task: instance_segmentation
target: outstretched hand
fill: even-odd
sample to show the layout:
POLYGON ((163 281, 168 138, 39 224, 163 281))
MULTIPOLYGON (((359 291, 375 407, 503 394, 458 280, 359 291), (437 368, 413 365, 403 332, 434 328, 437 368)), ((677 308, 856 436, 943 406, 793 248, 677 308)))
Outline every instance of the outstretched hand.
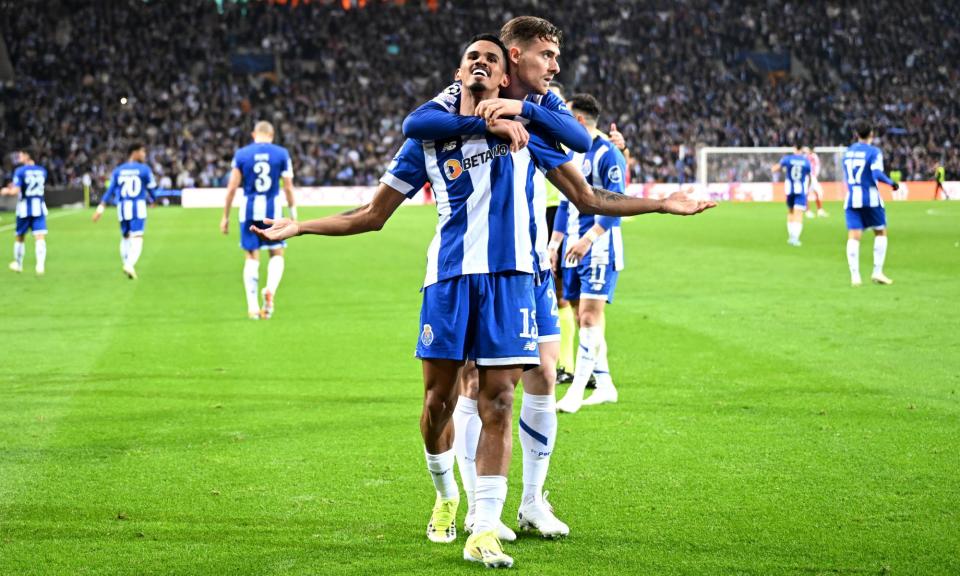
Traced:
POLYGON ((717 206, 716 202, 710 201, 698 201, 688 196, 683 192, 676 192, 667 197, 663 202, 662 212, 669 214, 686 216, 698 214, 706 210, 717 206))
POLYGON ((263 222, 271 226, 266 229, 261 229, 251 225, 249 229, 262 239, 275 242, 284 240, 298 235, 300 231, 300 227, 298 222, 287 218, 273 219, 266 218, 263 222))

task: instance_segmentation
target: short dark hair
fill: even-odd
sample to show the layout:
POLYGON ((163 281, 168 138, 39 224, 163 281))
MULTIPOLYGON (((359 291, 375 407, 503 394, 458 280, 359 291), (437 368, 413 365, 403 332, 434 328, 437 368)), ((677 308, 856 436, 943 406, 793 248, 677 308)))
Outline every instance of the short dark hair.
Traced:
POLYGON ((128 156, 145 147, 144 143, 139 142, 135 142, 128 145, 127 152, 128 156))
POLYGON ((18 148, 18 150, 21 154, 25 154, 26 156, 32 160, 36 159, 32 151, 29 147, 22 147, 18 148))
POLYGON ((595 97, 586 93, 580 93, 570 97, 568 104, 572 110, 579 112, 593 120, 597 120, 601 112, 601 106, 595 97))
POLYGON ((873 132, 873 128, 871 123, 865 120, 857 120, 853 126, 853 130, 856 136, 861 139, 868 139, 873 132))
POLYGON ((481 41, 487 41, 495 44, 502 50, 505 72, 509 74, 510 59, 509 58, 509 52, 503 41, 497 35, 490 33, 481 33, 473 36, 465 46, 461 52, 462 54, 466 52, 467 48, 474 43, 481 41))
POLYGON ((535 40, 555 41, 557 45, 561 44, 563 35, 559 28, 545 19, 533 16, 518 16, 504 24, 500 31, 500 37, 505 45, 510 46, 518 44, 527 44, 535 40))
POLYGON ((554 88, 558 89, 561 93, 561 94, 565 92, 565 87, 561 82, 554 79, 550 81, 549 86, 550 88, 554 88))

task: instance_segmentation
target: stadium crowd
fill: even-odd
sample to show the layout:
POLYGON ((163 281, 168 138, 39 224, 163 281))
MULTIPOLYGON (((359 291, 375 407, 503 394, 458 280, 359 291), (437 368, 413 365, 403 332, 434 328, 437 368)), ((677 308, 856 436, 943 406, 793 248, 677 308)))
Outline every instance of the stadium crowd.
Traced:
MULTIPOLYGON (((0 87, 0 140, 5 151, 29 145, 57 184, 77 184, 86 173, 101 182, 122 156, 125 143, 141 139, 149 145, 149 161, 165 188, 224 184, 234 149, 247 141, 255 119, 271 119, 294 157, 297 182, 305 185, 374 184, 400 143, 402 117, 451 81, 462 42, 478 31, 495 30, 510 17, 524 13, 545 16, 566 31, 559 79, 572 91, 592 92, 605 105, 604 122, 616 121, 634 154, 633 180, 692 181, 697 145, 770 146, 800 142, 833 146, 851 141, 849 125, 860 116, 877 121, 889 169, 901 169, 906 179, 930 179, 936 164, 943 163, 949 178, 960 178, 960 101, 954 95, 960 80, 960 14, 947 3, 874 1, 801 2, 712 0, 589 2, 554 0, 440 2, 431 10, 419 1, 369 1, 364 9, 344 10, 339 2, 300 2, 297 7, 252 1, 245 5, 207 0, 91 2, 87 0, 0 0, 0 26, 15 72, 15 81, 0 87), (260 74, 237 72, 232 63, 249 52, 271 55, 276 69, 260 74), (755 55, 790 54, 786 68, 761 65, 755 55)), ((8 179, 11 158, 4 156, 2 169, 8 179)))

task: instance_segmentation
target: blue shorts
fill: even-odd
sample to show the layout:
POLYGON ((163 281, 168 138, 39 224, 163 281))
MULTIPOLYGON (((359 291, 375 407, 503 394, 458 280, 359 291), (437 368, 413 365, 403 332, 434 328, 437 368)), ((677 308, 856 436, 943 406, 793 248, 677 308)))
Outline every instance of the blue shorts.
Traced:
POLYGON ((789 209, 798 208, 804 210, 807 208, 807 198, 806 194, 791 194, 786 196, 786 203, 789 209))
POLYGON ((574 268, 563 268, 563 281, 564 299, 571 301, 576 301, 582 299, 604 300, 608 303, 612 303, 618 275, 617 271, 607 264, 590 265, 581 264, 574 268))
POLYGON ((145 229, 145 219, 141 218, 128 220, 121 220, 120 223, 121 232, 123 237, 134 236, 143 236, 145 229))
POLYGON ((47 233, 46 216, 44 215, 37 216, 17 217, 15 224, 15 234, 18 236, 24 236, 29 229, 35 235, 39 233, 47 233))
POLYGON ((552 272, 548 270, 539 273, 540 279, 540 284, 534 287, 536 304, 536 321, 538 333, 538 342, 546 342, 559 341, 561 332, 555 285, 552 272))
POLYGON ((492 273, 463 275, 438 282, 424 288, 420 322, 420 336, 415 355, 422 359, 474 360, 480 366, 539 365, 538 337, 533 275, 516 273, 492 273))
POLYGON ((285 241, 276 242, 272 242, 262 239, 257 235, 248 229, 252 225, 260 229, 266 229, 271 227, 262 221, 246 221, 241 223, 240 228, 241 241, 240 244, 241 248, 246 251, 252 251, 260 249, 277 249, 286 247, 285 241))
POLYGON ((886 225, 885 209, 879 205, 878 207, 846 208, 845 213, 846 224, 848 230, 861 230, 870 228, 879 229, 884 229, 886 225))

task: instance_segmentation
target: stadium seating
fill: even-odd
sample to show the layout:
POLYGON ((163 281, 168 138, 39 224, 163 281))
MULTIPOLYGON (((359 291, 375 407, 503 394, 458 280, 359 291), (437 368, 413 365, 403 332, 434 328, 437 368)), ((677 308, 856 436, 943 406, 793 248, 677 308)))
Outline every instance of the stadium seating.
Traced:
MULTIPOLYGON (((634 151, 633 180, 671 181, 694 178, 694 156, 686 153, 699 145, 772 146, 801 141, 822 145, 847 143, 849 122, 858 117, 872 117, 881 128, 888 167, 902 170, 906 179, 930 179, 936 162, 944 162, 950 178, 960 173, 960 154, 953 139, 960 133, 960 103, 955 96, 960 58, 960 14, 947 3, 874 1, 791 3, 712 0, 588 3, 565 0, 512 2, 506 12, 496 1, 440 2, 435 11, 418 2, 371 2, 363 9, 343 10, 340 2, 291 5, 223 3, 222 14, 213 0, 85 2, 23 0, 0 23, 17 79, 0 89, 0 141, 5 149, 32 145, 58 185, 77 183, 86 172, 102 182, 130 139, 146 140, 155 172, 173 187, 222 184, 234 149, 245 140, 255 118, 272 119, 295 158, 298 182, 317 185, 374 183, 400 143, 403 116, 450 81, 462 41, 478 31, 496 30, 506 18, 526 12, 550 18, 566 31, 560 80, 573 90, 595 93, 606 108, 604 122, 616 121, 634 151)), ((4 157, 1 176, 9 178, 10 157, 4 157)))

